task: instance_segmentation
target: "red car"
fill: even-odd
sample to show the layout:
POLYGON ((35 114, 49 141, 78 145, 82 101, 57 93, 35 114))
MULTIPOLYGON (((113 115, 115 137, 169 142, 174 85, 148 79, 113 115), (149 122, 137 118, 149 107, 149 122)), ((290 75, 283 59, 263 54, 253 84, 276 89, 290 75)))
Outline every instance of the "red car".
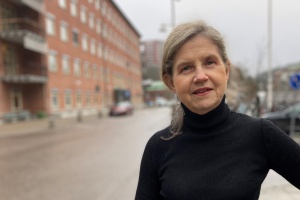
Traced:
POLYGON ((125 102, 120 102, 116 104, 110 108, 110 116, 123 115, 132 114, 134 109, 133 105, 131 105, 133 104, 127 101, 123 101, 125 102))

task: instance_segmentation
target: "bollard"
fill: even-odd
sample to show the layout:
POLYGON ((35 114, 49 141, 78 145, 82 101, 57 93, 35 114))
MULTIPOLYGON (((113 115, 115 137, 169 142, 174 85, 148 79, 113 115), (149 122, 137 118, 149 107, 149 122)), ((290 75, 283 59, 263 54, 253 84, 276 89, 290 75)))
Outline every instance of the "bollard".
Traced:
POLYGON ((103 116, 103 114, 100 109, 98 112, 98 118, 102 118, 103 116))
POLYGON ((49 128, 52 129, 55 127, 55 123, 54 116, 51 115, 49 118, 49 128))
POLYGON ((77 122, 82 122, 82 113, 83 112, 79 111, 77 117, 77 122))

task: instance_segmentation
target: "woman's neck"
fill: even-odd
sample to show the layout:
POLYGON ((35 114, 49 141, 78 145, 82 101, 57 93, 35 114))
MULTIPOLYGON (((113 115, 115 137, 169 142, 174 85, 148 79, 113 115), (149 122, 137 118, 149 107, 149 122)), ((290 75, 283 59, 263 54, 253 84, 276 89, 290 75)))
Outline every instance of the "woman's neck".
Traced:
POLYGON ((228 117, 230 111, 228 107, 225 102, 225 94, 219 105, 213 110, 203 115, 200 115, 192 112, 183 104, 181 104, 183 108, 185 114, 184 117, 184 127, 182 128, 193 129, 208 129, 216 126, 224 122, 228 117))

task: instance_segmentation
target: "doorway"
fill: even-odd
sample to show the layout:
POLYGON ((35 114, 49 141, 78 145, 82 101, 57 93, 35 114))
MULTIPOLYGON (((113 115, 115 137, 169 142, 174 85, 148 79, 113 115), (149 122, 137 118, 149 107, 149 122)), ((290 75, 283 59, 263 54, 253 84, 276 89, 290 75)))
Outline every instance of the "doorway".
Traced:
POLYGON ((23 98, 22 93, 21 91, 13 90, 14 91, 10 91, 10 99, 11 111, 18 111, 23 109, 23 98))

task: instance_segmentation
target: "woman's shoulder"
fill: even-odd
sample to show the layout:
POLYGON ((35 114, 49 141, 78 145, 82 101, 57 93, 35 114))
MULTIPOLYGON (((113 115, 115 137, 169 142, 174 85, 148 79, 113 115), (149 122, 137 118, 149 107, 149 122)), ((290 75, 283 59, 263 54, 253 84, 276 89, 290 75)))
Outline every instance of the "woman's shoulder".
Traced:
POLYGON ((155 143, 155 144, 164 142, 165 140, 162 138, 168 138, 166 137, 170 136, 171 132, 170 131, 170 127, 166 127, 166 128, 160 130, 153 134, 150 138, 148 142, 149 143, 155 143))
POLYGON ((253 125, 255 124, 259 126, 261 126, 262 120, 261 118, 257 117, 255 117, 244 114, 232 111, 230 112, 231 114, 231 120, 236 120, 240 123, 242 124, 244 123, 248 123, 246 124, 252 123, 253 125))
POLYGON ((160 130, 153 134, 149 139, 146 145, 146 149, 150 150, 151 151, 158 151, 162 152, 167 148, 171 145, 173 140, 169 140, 167 139, 171 137, 169 136, 172 136, 170 129, 170 127, 166 127, 166 128, 160 130))

